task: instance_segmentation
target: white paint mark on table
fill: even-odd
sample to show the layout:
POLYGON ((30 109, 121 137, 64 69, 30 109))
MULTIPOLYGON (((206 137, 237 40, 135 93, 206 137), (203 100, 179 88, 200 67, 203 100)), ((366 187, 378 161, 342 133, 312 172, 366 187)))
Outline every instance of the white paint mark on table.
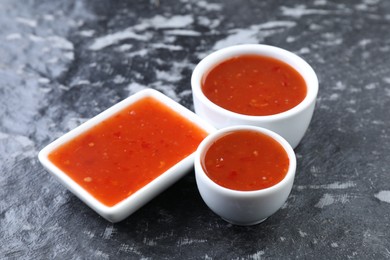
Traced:
POLYGON ((120 251, 127 253, 134 253, 141 256, 142 254, 136 247, 131 245, 125 244, 121 244, 119 248, 119 252, 120 251))
POLYGON ((292 36, 288 36, 286 39, 286 43, 287 41, 288 43, 296 41, 296 37, 292 36))
MULTIPOLYGON (((180 93, 176 93, 177 87, 175 83, 179 81, 183 78, 182 71, 185 69, 192 69, 193 65, 186 60, 181 61, 183 62, 177 62, 173 63, 169 71, 155 70, 156 80, 153 82, 148 84, 148 88, 149 87, 153 88, 162 92, 176 101, 180 101, 183 97, 191 94, 192 92, 189 90, 184 90, 180 93)), ((127 87, 127 89, 131 95, 132 94, 141 90, 147 88, 147 86, 143 85, 136 81, 132 81, 127 87)))
POLYGON ((133 94, 146 88, 147 88, 146 86, 139 84, 141 83, 135 82, 131 82, 127 87, 128 92, 131 94, 133 94))
POLYGON ((42 42, 46 40, 44 38, 33 34, 29 34, 28 37, 29 40, 33 42, 42 42))
POLYGON ((74 86, 85 85, 89 85, 92 83, 89 80, 77 78, 74 80, 72 80, 74 81, 70 83, 71 88, 72 87, 74 86))
POLYGON ((327 1, 325 0, 315 0, 313 4, 316 5, 326 5, 327 3, 327 1))
POLYGON ((193 239, 186 237, 184 238, 180 238, 178 242, 177 241, 178 246, 190 245, 192 244, 205 243, 208 241, 205 239, 193 239))
POLYGON ((86 230, 85 229, 82 233, 88 236, 89 239, 90 237, 90 239, 94 237, 95 235, 92 231, 86 230))
POLYGON ((151 27, 157 29, 179 28, 184 28, 190 26, 194 21, 192 15, 177 15, 170 17, 166 17, 159 15, 157 15, 149 19, 145 19, 141 21, 142 22, 135 26, 133 28, 138 31, 142 31, 147 29, 151 27))
POLYGON ((261 250, 262 251, 259 251, 251 255, 250 254, 248 258, 250 259, 257 260, 261 260, 261 258, 265 253, 265 252, 261 250))
POLYGON ((198 7, 200 7, 206 10, 207 11, 220 11, 222 9, 222 5, 220 4, 207 2, 205 1, 197 1, 196 3, 198 7))
POLYGON ((254 28, 261 30, 271 29, 284 28, 290 28, 296 26, 296 23, 292 21, 284 21, 280 20, 282 21, 269 21, 265 23, 257 25, 256 24, 254 28))
POLYGON ((29 138, 29 137, 21 135, 16 135, 0 132, 0 142, 3 140, 7 142, 12 142, 13 144, 12 145, 13 149, 7 151, 11 157, 14 157, 21 153, 25 157, 31 157, 36 155, 35 142, 29 138))
POLYGON ((110 258, 109 254, 103 252, 99 250, 97 250, 96 249, 95 254, 99 259, 110 259, 110 258))
MULTIPOLYGON (((234 45, 239 44, 246 43, 250 44, 251 43, 258 43, 258 40, 259 41, 257 36, 259 32, 253 29, 253 26, 247 29, 235 29, 231 31, 232 33, 227 37, 215 43, 215 44, 212 49, 215 50, 234 45)), ((264 36, 273 34, 273 32, 266 32, 268 33, 263 32, 262 35, 264 36)))
POLYGON ((208 256, 207 253, 204 257, 205 260, 211 260, 214 259, 210 256, 208 256))
POLYGON ((43 77, 42 77, 38 79, 38 82, 42 84, 46 84, 50 83, 50 79, 43 77))
POLYGON ((65 126, 67 131, 68 130, 73 129, 85 122, 90 118, 73 117, 72 117, 67 120, 65 126))
POLYGON ((192 94, 192 90, 190 89, 186 89, 188 90, 184 90, 177 95, 181 98, 183 98, 192 94))
POLYGON ((281 7, 282 15, 297 18, 301 18, 302 16, 309 15, 317 14, 318 15, 323 15, 333 13, 331 11, 318 9, 306 9, 308 8, 304 5, 297 5, 293 7, 289 7, 283 6, 281 7))
POLYGON ((155 240, 151 239, 145 237, 143 240, 143 242, 144 244, 149 246, 153 246, 157 245, 157 242, 155 240))
POLYGON ((158 28, 183 28, 187 27, 192 24, 194 20, 192 16, 193 15, 179 15, 173 16, 169 18, 166 18, 158 15, 156 16, 150 20, 153 27, 158 28))
POLYGON ((69 50, 73 51, 74 50, 74 46, 73 43, 64 38, 57 36, 51 36, 47 38, 47 40, 50 44, 52 47, 65 50, 69 50))
POLYGON ((338 99, 339 99, 340 95, 336 93, 334 93, 330 95, 329 99, 330 101, 334 101, 338 99))
POLYGON ((307 233, 302 231, 303 230, 299 230, 299 235, 303 238, 307 236, 308 234, 307 233))
POLYGON ((363 39, 359 41, 358 44, 359 46, 364 47, 365 47, 373 41, 370 39, 363 39))
POLYGON ((348 202, 350 197, 348 194, 336 195, 334 195, 326 193, 323 196, 320 200, 315 206, 315 207, 319 208, 323 208, 327 206, 329 206, 335 203, 340 203, 344 204, 348 202))
POLYGON ((383 89, 385 90, 385 95, 389 97, 390 97, 390 89, 388 88, 383 89))
POLYGON ((383 80, 384 82, 390 84, 390 77, 384 77, 383 80))
POLYGON ((384 190, 374 195, 374 196, 381 201, 385 202, 390 203, 390 190, 384 190))
POLYGON ((320 173, 321 171, 320 167, 313 165, 310 167, 310 172, 314 174, 320 173))
POLYGON ((383 121, 381 120, 377 120, 375 119, 371 121, 372 124, 377 125, 384 125, 387 124, 383 121))
POLYGON ((343 41, 343 39, 338 35, 334 33, 331 33, 327 32, 325 33, 320 36, 325 40, 319 42, 319 45, 322 46, 333 46, 341 44, 343 41))
POLYGON ((180 74, 176 73, 176 74, 172 71, 168 71, 156 70, 156 78, 159 80, 161 80, 169 82, 174 82, 178 81, 182 78, 180 74))
POLYGON ((81 32, 80 30, 78 34, 83 37, 91 37, 95 34, 95 30, 82 30, 81 32))
POLYGON ((26 25, 30 27, 35 28, 37 25, 38 24, 36 20, 26 18, 22 17, 18 17, 14 20, 16 20, 16 22, 21 24, 26 25))
POLYGON ((174 230, 170 230, 169 232, 167 231, 161 233, 157 236, 154 238, 157 240, 163 240, 167 238, 170 238, 175 236, 174 230))
POLYGON ((331 245, 332 248, 338 248, 339 246, 336 242, 332 242, 331 245))
POLYGON ((127 29, 110 34, 96 38, 92 44, 90 45, 88 49, 93 51, 97 51, 105 48, 118 43, 123 40, 132 39, 142 41, 146 41, 150 39, 150 34, 144 34, 142 35, 134 33, 131 28, 127 28, 127 29))
POLYGON ((54 21, 55 19, 55 17, 53 15, 49 14, 44 14, 43 17, 44 20, 49 21, 54 21))
POLYGON ((243 28, 233 29, 229 31, 230 35, 223 39, 215 43, 212 49, 215 50, 234 45, 238 44, 247 43, 257 43, 267 37, 283 31, 288 28, 294 27, 297 23, 290 21, 271 21, 261 24, 253 25, 248 28, 243 28))
POLYGON ((323 27, 323 26, 313 23, 309 25, 309 29, 314 31, 318 31, 322 29, 323 27))
POLYGON ((126 52, 130 50, 131 48, 132 50, 133 45, 131 44, 123 44, 119 46, 116 48, 117 51, 122 52, 126 52))
POLYGON ((379 3, 381 1, 379 0, 363 0, 363 3, 369 5, 375 5, 379 3))
POLYGON ((162 92, 169 97, 178 102, 180 99, 175 90, 176 90, 176 86, 168 83, 169 82, 163 81, 156 81, 149 85, 153 88, 162 92))
POLYGON ((70 60, 74 60, 74 53, 72 52, 65 52, 63 55, 64 57, 70 60))
POLYGON ((310 53, 310 49, 306 47, 304 47, 299 50, 294 52, 297 54, 306 54, 310 53))
POLYGON ((370 83, 366 85, 365 88, 365 89, 370 90, 375 89, 376 88, 376 84, 374 83, 370 83))
POLYGON ((207 17, 203 16, 199 16, 198 18, 197 16, 197 23, 200 25, 205 26, 210 29, 214 29, 215 28, 221 24, 221 20, 219 19, 211 19, 207 17))
POLYGON ((106 239, 111 239, 112 236, 116 233, 116 229, 113 224, 108 224, 105 229, 104 233, 103 234, 103 238, 106 239))
POLYGON ((346 86, 343 82, 339 81, 335 83, 337 84, 331 89, 335 90, 339 90, 342 91, 346 89, 346 86))
POLYGON ((166 30, 165 29, 164 34, 168 35, 181 36, 189 36, 194 37, 201 36, 201 33, 198 32, 193 30, 175 29, 173 30, 166 30))
POLYGON ((11 33, 13 34, 8 34, 5 39, 8 40, 15 40, 22 39, 22 36, 18 33, 11 33))
POLYGON ((113 82, 116 84, 121 84, 125 82, 126 80, 126 78, 121 75, 118 74, 114 76, 113 82))
POLYGON ((157 43, 150 46, 155 49, 167 49, 171 51, 179 51, 183 50, 183 47, 182 46, 174 45, 169 45, 161 43, 157 43))
POLYGON ((147 55, 148 54, 148 50, 146 49, 141 49, 141 50, 129 53, 127 56, 130 58, 132 58, 136 56, 138 56, 142 57, 147 55))
MULTIPOLYGON (((68 58, 66 59, 73 60, 74 58, 74 47, 73 43, 64 38, 55 35, 44 38, 33 34, 29 34, 28 37, 29 40, 35 43, 45 43, 52 48, 63 50, 64 50, 63 55, 63 57, 68 58)), ((58 57, 54 57, 51 59, 47 60, 47 62, 53 64, 53 63, 57 63, 60 59, 58 57)), ((42 49, 42 53, 48 52, 50 50, 49 49, 42 49)))

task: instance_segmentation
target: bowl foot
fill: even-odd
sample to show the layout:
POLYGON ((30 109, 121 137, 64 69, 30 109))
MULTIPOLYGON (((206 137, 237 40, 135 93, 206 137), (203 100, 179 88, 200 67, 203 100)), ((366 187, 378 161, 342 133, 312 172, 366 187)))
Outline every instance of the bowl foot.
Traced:
POLYGON ((252 222, 239 222, 227 219, 226 219, 222 217, 222 219, 234 225, 243 226, 249 226, 259 224, 265 221, 268 218, 266 218, 252 222))

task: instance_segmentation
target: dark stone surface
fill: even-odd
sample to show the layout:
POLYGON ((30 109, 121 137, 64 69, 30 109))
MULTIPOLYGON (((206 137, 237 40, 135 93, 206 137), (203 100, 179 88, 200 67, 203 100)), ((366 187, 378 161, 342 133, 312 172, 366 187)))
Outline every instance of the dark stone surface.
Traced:
POLYGON ((324 0, 306 1, 222 1, 211 3, 204 1, 181 1, 57 0, 27 1, 1 0, 0 8, 0 259, 112 259, 125 258, 148 259, 295 259, 390 259, 389 225, 390 221, 390 115, 390 2, 385 0, 337 1, 324 0), (303 57, 314 67, 321 81, 317 106, 310 128, 296 151, 298 158, 297 175, 292 192, 285 206, 264 223, 250 227, 239 227, 230 225, 211 212, 200 198, 192 172, 123 222, 114 225, 101 218, 62 186, 42 168, 37 159, 38 151, 56 138, 141 88, 150 87, 161 91, 193 110, 190 88, 190 75, 196 63, 213 50, 237 43, 265 43, 288 49, 303 57))

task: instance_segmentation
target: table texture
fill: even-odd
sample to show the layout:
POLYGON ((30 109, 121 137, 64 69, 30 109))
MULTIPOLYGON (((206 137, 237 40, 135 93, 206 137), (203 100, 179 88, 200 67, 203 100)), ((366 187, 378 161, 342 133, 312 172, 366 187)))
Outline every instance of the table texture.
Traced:
POLYGON ((390 0, 238 1, 153 0, 149 1, 89 0, 0 0, 0 259, 305 259, 390 259, 390 0), (287 49, 304 58, 314 69, 319 77, 320 87, 317 104, 311 124, 303 140, 296 149, 298 167, 293 189, 286 203, 277 213, 261 224, 248 227, 234 226, 224 221, 208 209, 198 193, 193 171, 125 220, 115 224, 109 223, 89 208, 44 170, 36 158, 39 150, 60 136, 119 101, 144 88, 152 88, 160 91, 193 111, 190 77, 195 65, 209 53, 224 47, 242 43, 263 43, 287 49))

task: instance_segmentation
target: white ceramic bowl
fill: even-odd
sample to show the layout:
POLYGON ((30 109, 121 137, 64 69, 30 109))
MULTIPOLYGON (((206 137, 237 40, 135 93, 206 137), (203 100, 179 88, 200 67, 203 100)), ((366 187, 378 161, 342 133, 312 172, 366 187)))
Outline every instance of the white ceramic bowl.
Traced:
POLYGON ((104 218, 112 222, 117 222, 122 220, 127 217, 186 174, 193 166, 194 156, 195 152, 182 160, 158 177, 130 196, 112 207, 107 206, 103 204, 95 198, 48 159, 49 154, 58 147, 76 137, 121 110, 133 103, 145 97, 152 97, 158 100, 208 133, 215 131, 214 127, 205 122, 192 112, 161 93, 151 89, 145 89, 133 95, 113 106, 71 131, 56 140, 41 150, 38 156, 40 161, 45 168, 75 195, 104 218))
POLYGON ((293 148, 297 146, 304 135, 308 127, 312 117, 318 91, 318 80, 314 71, 308 63, 298 56, 286 50, 272 46, 256 44, 245 44, 225 48, 212 53, 199 62, 195 68, 192 75, 191 81, 195 111, 198 115, 217 128, 221 128, 234 125, 251 125, 263 127, 271 130, 281 135, 290 143, 293 148), (236 56, 245 55, 251 54, 259 55, 271 57, 287 63, 302 75, 307 85, 307 94, 304 100, 299 104, 291 109, 281 113, 265 116, 253 116, 236 113, 223 108, 210 101, 204 94, 201 87, 202 78, 214 67, 223 61, 236 56))
POLYGON ((228 222, 238 225, 253 225, 261 222, 276 212, 286 201, 292 189, 296 168, 296 159, 294 151, 287 141, 279 135, 269 130, 263 128, 251 126, 234 126, 219 130, 205 138, 199 146, 195 155, 195 172, 197 185, 202 198, 211 210, 228 222), (221 186, 208 177, 202 166, 202 161, 208 149, 213 142, 230 132, 238 131, 247 130, 259 132, 268 135, 281 144, 284 149, 287 153, 289 160, 289 168, 285 177, 278 183, 268 188, 252 191, 242 191, 226 188, 221 186))

